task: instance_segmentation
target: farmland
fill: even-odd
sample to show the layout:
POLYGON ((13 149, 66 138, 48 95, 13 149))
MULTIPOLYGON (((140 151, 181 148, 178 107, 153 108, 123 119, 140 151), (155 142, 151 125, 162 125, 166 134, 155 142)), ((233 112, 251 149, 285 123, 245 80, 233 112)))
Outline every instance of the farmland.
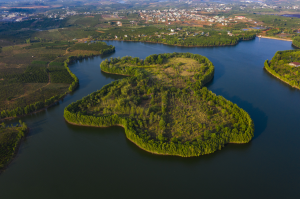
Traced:
MULTIPOLYGON (((84 49, 74 42, 62 41, 56 41, 54 42, 36 42, 27 44, 10 46, 3 47, 0 55, 2 58, 0 64, 0 88, 1 92, 0 101, 0 106, 1 118, 13 117, 17 114, 8 114, 7 112, 18 108, 22 108, 38 102, 44 103, 49 99, 55 96, 61 96, 56 98, 58 99, 62 96, 70 91, 70 86, 74 80, 66 66, 71 61, 78 58, 80 59, 85 57, 113 52, 115 47, 109 46, 102 42, 91 44, 92 45, 84 44, 83 43, 84 49), (73 46, 77 46, 76 49, 68 50, 73 46), (65 63, 68 59, 68 63, 65 63)), ((36 106, 35 110, 43 107, 42 105, 40 106, 36 106)))

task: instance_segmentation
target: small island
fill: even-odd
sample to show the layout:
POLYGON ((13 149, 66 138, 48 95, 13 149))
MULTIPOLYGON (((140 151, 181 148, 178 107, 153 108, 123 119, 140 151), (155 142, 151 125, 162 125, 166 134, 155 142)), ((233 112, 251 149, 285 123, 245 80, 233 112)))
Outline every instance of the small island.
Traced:
POLYGON ((66 107, 64 113, 65 120, 72 124, 86 126, 107 127, 116 125, 124 127, 127 138, 133 142, 142 149, 155 154, 187 157, 198 156, 212 153, 222 148, 228 143, 247 143, 253 138, 254 132, 253 122, 248 113, 223 97, 216 95, 203 86, 212 80, 214 75, 214 65, 205 57, 197 54, 185 53, 171 53, 148 56, 145 60, 126 56, 122 58, 112 58, 101 63, 102 72, 124 75, 129 77, 108 84, 101 89, 66 107))
POLYGON ((0 174, 10 162, 16 153, 20 144, 21 140, 23 139, 25 135, 28 131, 27 125, 24 123, 20 121, 20 123, 15 126, 5 126, 5 124, 4 123, 0 124, 0 174))
POLYGON ((264 64, 264 68, 270 73, 282 81, 298 89, 300 89, 300 59, 300 50, 289 50, 285 51, 278 51, 274 56, 271 61, 267 60, 266 60, 264 64))

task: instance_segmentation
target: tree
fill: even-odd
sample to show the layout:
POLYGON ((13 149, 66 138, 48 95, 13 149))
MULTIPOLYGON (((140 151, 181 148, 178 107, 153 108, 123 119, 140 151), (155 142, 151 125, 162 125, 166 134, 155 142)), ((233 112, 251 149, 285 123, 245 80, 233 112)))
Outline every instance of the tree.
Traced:
POLYGON ((159 123, 160 128, 163 129, 165 128, 166 124, 166 123, 162 117, 159 123))

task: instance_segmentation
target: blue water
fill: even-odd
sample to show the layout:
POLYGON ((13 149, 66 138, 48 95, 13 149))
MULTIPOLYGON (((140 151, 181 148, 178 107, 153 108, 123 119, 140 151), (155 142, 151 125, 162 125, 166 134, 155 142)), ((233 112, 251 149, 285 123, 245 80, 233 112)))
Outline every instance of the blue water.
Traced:
POLYGON ((300 14, 285 14, 287 15, 283 15, 281 16, 289 17, 293 17, 300 18, 300 14))
MULTIPOLYGON (((0 193, 1 199, 15 199, 19 198, 32 199, 51 199, 116 198, 144 199, 163 198, 235 198, 239 199, 268 198, 299 198, 299 192, 300 160, 298 156, 300 152, 300 121, 300 91, 295 89, 275 78, 263 69, 263 64, 266 59, 271 59, 276 51, 293 49, 291 42, 257 38, 252 41, 243 41, 236 46, 204 48, 186 48, 147 43, 110 41, 106 43, 116 46, 116 52, 110 55, 79 61, 69 67, 76 74, 80 81, 80 87, 56 106, 52 107, 45 111, 22 118, 30 126, 30 133, 21 147, 17 156, 8 168, 0 177, 0 193), (186 52, 197 53, 208 57, 215 66, 215 77, 207 87, 218 95, 222 95, 247 111, 255 122, 255 137, 250 143, 241 145, 229 144, 216 153, 199 157, 187 158, 154 155, 140 149, 126 139, 123 128, 119 127, 103 128, 91 128, 74 126, 66 123, 63 117, 63 109, 71 103, 101 88, 110 82, 123 77, 101 73, 99 65, 102 60, 110 57, 137 56, 143 59, 149 55, 169 52, 186 52)), ((19 118, 10 122, 17 122, 19 118)))

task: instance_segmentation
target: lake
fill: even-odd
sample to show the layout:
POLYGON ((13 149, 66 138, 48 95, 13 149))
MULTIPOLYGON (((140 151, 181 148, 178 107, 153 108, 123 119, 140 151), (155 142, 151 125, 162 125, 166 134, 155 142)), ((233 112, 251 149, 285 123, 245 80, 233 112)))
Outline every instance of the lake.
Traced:
POLYGON ((300 18, 300 15, 298 14, 285 14, 281 16, 288 17, 293 17, 300 18))
MULTIPOLYGON (((293 88, 270 75, 263 69, 264 61, 272 58, 276 51, 293 49, 291 42, 258 38, 251 41, 243 41, 236 46, 201 48, 188 48, 146 43, 110 41, 106 43, 116 46, 116 52, 109 55, 78 61, 69 67, 80 80, 80 87, 72 94, 67 96, 59 104, 44 111, 21 118, 30 128, 30 133, 22 144, 16 157, 5 172, 0 175, 0 197, 4 199, 26 198, 35 199, 48 199, 119 198, 152 198, 274 198, 295 198, 299 197, 300 160, 299 156, 300 148, 300 121, 300 91, 293 88), (230 144, 216 153, 198 157, 188 158, 154 155, 142 150, 126 139, 123 128, 119 127, 102 128, 84 127, 73 126, 65 122, 63 115, 64 107, 101 88, 112 81, 124 77, 102 73, 99 66, 102 60, 111 57, 130 56, 144 58, 151 54, 166 53, 171 52, 189 52, 203 55, 210 59, 215 67, 215 75, 213 81, 206 86, 215 93, 223 96, 248 112, 254 121, 255 127, 255 136, 250 143, 241 145, 235 144, 230 144)), ((20 118, 7 122, 7 124, 18 122, 20 118)))

